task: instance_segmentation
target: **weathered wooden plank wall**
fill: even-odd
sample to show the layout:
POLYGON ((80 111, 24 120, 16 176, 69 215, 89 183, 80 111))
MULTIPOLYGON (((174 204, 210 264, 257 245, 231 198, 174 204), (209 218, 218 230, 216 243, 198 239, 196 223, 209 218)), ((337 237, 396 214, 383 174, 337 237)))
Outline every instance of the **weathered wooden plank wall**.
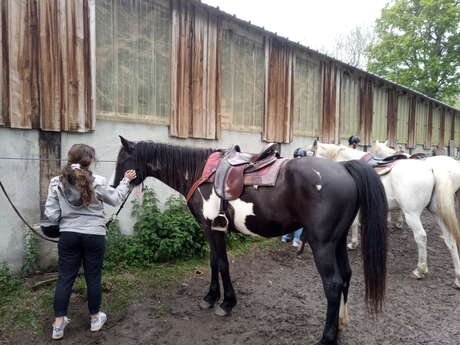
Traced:
POLYGON ((220 112, 220 68, 219 64, 220 46, 220 18, 206 10, 187 1, 181 0, 172 0, 172 61, 171 68, 171 114, 170 135, 183 138, 192 137, 210 139, 216 139, 220 133, 220 128, 218 116, 220 112))
POLYGON ((266 44, 266 77, 265 100, 264 127, 262 136, 265 141, 284 143, 291 142, 292 138, 292 128, 294 104, 293 90, 295 57, 294 49, 286 43, 275 38, 270 38, 266 44))
POLYGON ((77 0, 73 1, 59 0, 4 0, 1 6, 1 27, 2 89, 2 124, 9 127, 26 129, 37 128, 54 131, 62 130, 83 132, 95 129, 94 97, 93 92, 95 52, 91 42, 90 13, 94 11, 94 0, 77 0))

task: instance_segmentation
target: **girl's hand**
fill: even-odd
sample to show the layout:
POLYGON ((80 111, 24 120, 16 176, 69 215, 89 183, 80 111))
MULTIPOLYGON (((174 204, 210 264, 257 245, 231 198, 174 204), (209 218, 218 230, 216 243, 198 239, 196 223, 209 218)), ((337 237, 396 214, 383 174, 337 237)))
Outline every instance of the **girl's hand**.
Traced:
POLYGON ((126 178, 131 181, 135 179, 136 178, 136 174, 135 170, 127 170, 124 175, 124 178, 126 178))

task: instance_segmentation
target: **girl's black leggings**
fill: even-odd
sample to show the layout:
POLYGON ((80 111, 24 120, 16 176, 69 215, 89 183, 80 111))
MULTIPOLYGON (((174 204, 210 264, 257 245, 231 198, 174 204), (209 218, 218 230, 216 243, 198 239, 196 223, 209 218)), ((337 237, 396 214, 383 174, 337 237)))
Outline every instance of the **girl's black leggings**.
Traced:
POLYGON ((87 292, 88 306, 90 315, 98 314, 100 308, 102 291, 101 286, 101 274, 103 261, 105 250, 105 235, 92 235, 73 232, 61 232, 58 245, 59 265, 59 277, 54 297, 54 307, 55 317, 66 316, 73 284, 78 274, 80 266, 83 262, 84 273, 87 287, 87 292))

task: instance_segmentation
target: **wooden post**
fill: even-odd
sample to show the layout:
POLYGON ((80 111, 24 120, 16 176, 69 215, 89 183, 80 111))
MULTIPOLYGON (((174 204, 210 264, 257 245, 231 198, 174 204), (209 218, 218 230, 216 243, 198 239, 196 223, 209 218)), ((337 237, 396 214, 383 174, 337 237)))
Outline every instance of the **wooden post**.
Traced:
POLYGON ((61 167, 60 161, 61 157, 61 132, 55 132, 39 131, 39 150, 40 164, 40 186, 39 190, 41 215, 43 218, 44 206, 48 192, 49 183, 52 177, 59 175, 61 167))

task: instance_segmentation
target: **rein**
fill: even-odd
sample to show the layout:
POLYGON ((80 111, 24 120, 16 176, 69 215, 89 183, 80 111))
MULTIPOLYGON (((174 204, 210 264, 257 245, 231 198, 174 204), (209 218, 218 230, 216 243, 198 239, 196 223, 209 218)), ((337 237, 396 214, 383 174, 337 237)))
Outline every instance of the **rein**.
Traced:
POLYGON ((109 227, 111 223, 115 220, 123 208, 127 201, 134 188, 130 184, 129 191, 126 197, 120 206, 117 212, 112 215, 109 220, 106 224, 106 227, 109 227))
POLYGON ((51 242, 58 243, 58 241, 57 240, 53 240, 41 234, 32 227, 23 217, 19 211, 15 206, 10 198, 3 185, 1 181, 0 182, 0 186, 7 199, 15 212, 22 221, 34 234, 43 239, 51 242))
MULTIPOLYGON (((12 201, 5 188, 1 181, 0 182, 0 187, 11 206, 17 215, 28 228, 37 236, 44 240, 49 241, 54 243, 58 243, 58 241, 56 240, 51 239, 41 234, 30 225, 24 218, 16 207, 12 201)), ((123 202, 120 206, 117 212, 112 215, 109 220, 106 224, 107 227, 113 222, 122 210, 134 188, 130 186, 129 191, 126 197, 123 202)))

